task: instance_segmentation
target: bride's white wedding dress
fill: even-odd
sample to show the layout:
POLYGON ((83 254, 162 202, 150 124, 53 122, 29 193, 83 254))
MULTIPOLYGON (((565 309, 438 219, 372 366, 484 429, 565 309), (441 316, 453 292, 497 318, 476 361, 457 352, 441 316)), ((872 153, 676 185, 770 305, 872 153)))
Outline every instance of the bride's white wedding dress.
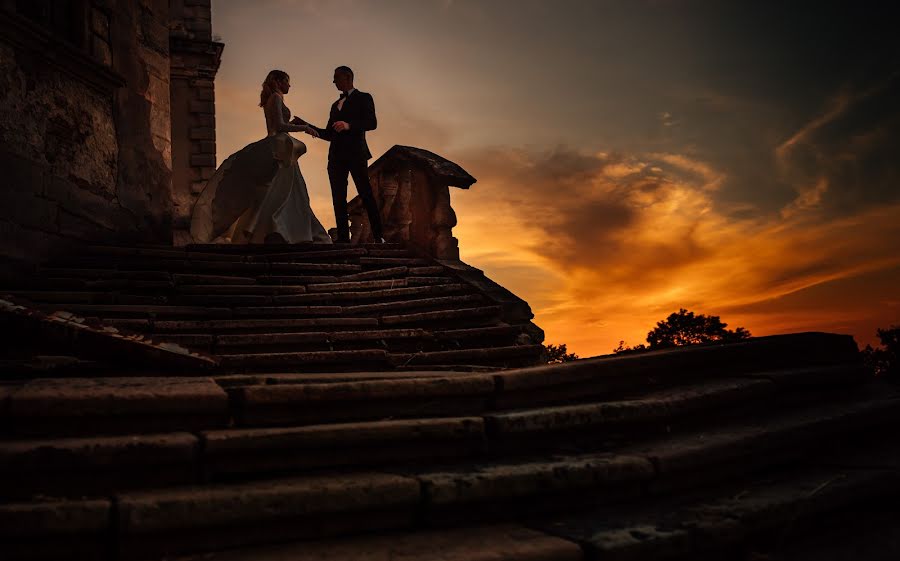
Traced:
POLYGON ((287 133, 303 131, 305 127, 288 123, 291 115, 280 94, 274 93, 265 108, 268 136, 243 148, 225 160, 210 179, 194 206, 191 224, 191 235, 195 243, 262 243, 273 240, 291 243, 311 241, 328 243, 332 240, 311 209, 306 184, 299 167, 298 160, 307 150, 306 145, 287 133))

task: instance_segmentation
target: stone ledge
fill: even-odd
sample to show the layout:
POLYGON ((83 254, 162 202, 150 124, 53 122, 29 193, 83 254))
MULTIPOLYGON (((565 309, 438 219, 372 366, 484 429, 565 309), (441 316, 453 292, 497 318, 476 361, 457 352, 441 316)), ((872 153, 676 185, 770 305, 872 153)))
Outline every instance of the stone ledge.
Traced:
POLYGON ((375 536, 359 536, 330 541, 317 541, 214 553, 180 558, 173 561, 245 561, 251 559, 258 561, 580 561, 584 559, 581 548, 575 543, 517 525, 506 524, 491 526, 375 536))

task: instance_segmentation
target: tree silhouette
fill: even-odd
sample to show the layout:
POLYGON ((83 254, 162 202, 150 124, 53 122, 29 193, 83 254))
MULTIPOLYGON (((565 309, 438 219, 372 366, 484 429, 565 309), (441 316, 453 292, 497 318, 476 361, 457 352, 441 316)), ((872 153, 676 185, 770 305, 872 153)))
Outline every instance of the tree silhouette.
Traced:
POLYGON ((649 332, 646 339, 649 346, 641 344, 633 347, 626 346, 622 340, 613 352, 617 354, 682 346, 713 342, 731 342, 749 338, 752 334, 742 326, 732 330, 727 329, 727 324, 722 322, 718 316, 697 315, 681 307, 678 312, 670 314, 665 320, 657 322, 657 326, 649 332))
POLYGON ((567 353, 567 348, 566 344, 554 345, 549 344, 544 345, 547 356, 547 364, 557 364, 577 360, 578 356, 574 353, 567 353))
POLYGON ((676 313, 670 314, 666 320, 658 322, 656 327, 648 333, 647 340, 650 349, 655 349, 720 341, 727 342, 742 340, 750 337, 750 333, 742 327, 732 330, 727 330, 727 324, 722 322, 718 316, 706 316, 702 314, 697 315, 682 308, 676 313))
POLYGON ((885 329, 877 329, 876 333, 881 342, 881 346, 877 349, 868 344, 863 351, 864 358, 867 364, 871 366, 877 375, 886 377, 895 380, 900 380, 900 325, 893 325, 889 328, 885 329))

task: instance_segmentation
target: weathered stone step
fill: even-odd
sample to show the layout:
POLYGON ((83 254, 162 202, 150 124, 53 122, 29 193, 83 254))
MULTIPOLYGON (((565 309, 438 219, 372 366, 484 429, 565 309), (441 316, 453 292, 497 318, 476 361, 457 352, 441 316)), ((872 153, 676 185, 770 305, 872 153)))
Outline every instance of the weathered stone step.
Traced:
POLYGON ((414 257, 408 249, 380 249, 370 248, 368 251, 368 257, 391 257, 395 258, 400 257, 414 257))
POLYGON ((464 295, 405 300, 390 302, 349 306, 343 306, 343 313, 349 315, 388 314, 392 312, 420 308, 468 308, 483 301, 484 297, 479 294, 464 295))
MULTIPOLYGON (((782 552, 789 543, 811 534, 818 540, 823 538, 823 524, 831 515, 854 507, 884 503, 899 492, 900 472, 887 469, 839 469, 823 467, 808 468, 722 487, 715 496, 708 490, 705 498, 684 497, 650 505, 636 505, 630 508, 602 509, 575 516, 546 518, 540 522, 532 521, 530 525, 574 542, 586 544, 596 559, 730 559, 739 552, 766 551, 782 552)), ((793 559, 797 557, 772 557, 762 554, 761 559, 793 559)), ((843 559, 871 559, 853 555, 843 559)))
POLYGON ((252 277, 247 277, 223 275, 185 274, 173 274, 172 277, 175 283, 180 287, 188 285, 255 285, 256 279, 252 277))
POLYGON ((182 285, 177 288, 178 294, 215 295, 275 295, 298 294, 306 293, 307 290, 305 285, 279 285, 257 284, 245 285, 225 284, 223 285, 182 285))
POLYGON ((394 315, 385 315, 380 318, 382 325, 429 324, 446 325, 446 322, 471 321, 487 321, 499 318, 501 311, 500 306, 484 306, 472 308, 466 308, 394 315))
POLYGON ((285 352, 234 354, 218 354, 223 369, 230 370, 248 370, 272 368, 290 369, 296 371, 307 370, 311 368, 320 368, 324 365, 340 366, 358 368, 370 367, 374 364, 389 365, 387 353, 384 349, 367 349, 363 350, 327 351, 285 352))
POLYGON ((437 364, 492 364, 503 363, 520 364, 524 361, 530 363, 544 352, 543 345, 515 345, 502 347, 461 349, 457 350, 410 353, 392 353, 389 358, 394 365, 417 366, 437 364))
POLYGON ((456 417, 441 419, 413 419, 320 425, 282 428, 236 429, 202 432, 204 464, 208 477, 218 478, 229 474, 254 474, 303 470, 324 467, 359 466, 371 466, 408 460, 429 460, 470 457, 483 454, 485 443, 482 419, 478 417, 456 417))
POLYGON ((407 282, 408 286, 415 286, 432 285, 453 283, 457 280, 455 278, 443 276, 433 277, 421 276, 423 277, 416 277, 412 276, 407 278, 407 282))
POLYGON ((185 431, 159 434, 131 434, 123 436, 98 436, 20 440, 0 440, 0 502, 13 498, 27 498, 35 494, 76 497, 88 495, 104 495, 117 490, 139 487, 194 483, 198 481, 198 468, 200 460, 199 437, 185 431))
POLYGON ((104 321, 108 324, 139 331, 145 331, 163 334, 191 332, 196 333, 250 332, 286 331, 321 330, 322 328, 341 329, 378 328, 379 323, 377 318, 369 317, 356 318, 348 317, 314 317, 308 318, 261 319, 210 320, 199 321, 193 320, 171 320, 167 321, 132 319, 108 319, 104 321))
MULTIPOLYGON (((207 550, 285 539, 300 539, 390 528, 411 528, 416 522, 429 524, 497 517, 509 519, 520 511, 513 507, 529 505, 532 513, 564 505, 569 511, 579 505, 607 504, 611 501, 640 500, 657 493, 671 491, 673 484, 705 489, 711 480, 729 479, 761 467, 769 469, 800 458, 812 461, 816 452, 870 432, 873 427, 888 426, 900 418, 900 399, 878 395, 864 400, 825 406, 742 425, 721 426, 695 434, 635 446, 617 453, 584 454, 430 467, 426 466, 308 476, 230 484, 207 485, 117 494, 115 513, 108 502, 88 501, 9 503, 0 506, 3 528, 42 527, 49 541, 59 533, 100 530, 85 520, 96 520, 95 512, 106 510, 108 529, 116 528, 126 557, 151 544, 165 544, 169 553, 192 548, 207 550), (67 512, 62 525, 46 525, 47 517, 67 512)), ((896 488, 897 468, 869 472, 890 473, 890 486, 883 479, 869 489, 896 488)), ((321 391, 325 385, 285 387, 321 391)), ((822 486, 823 481, 806 490, 805 497, 822 486)), ((857 495, 857 491, 841 492, 844 497, 857 495)), ((296 438, 298 433, 287 432, 286 439, 296 438)))
POLYGON ((411 267, 410 268, 431 266, 433 262, 429 259, 406 257, 360 257, 359 264, 367 268, 383 268, 401 266, 411 267))
POLYGON ((306 285, 314 283, 326 283, 337 282, 338 278, 345 278, 328 275, 261 275, 256 278, 257 283, 261 285, 306 285))
POLYGON ((587 559, 578 545, 554 536, 514 524, 421 531, 412 533, 346 537, 335 539, 256 547, 181 557, 172 561, 377 561, 580 561, 587 559))
POLYGON ((248 256, 247 259, 254 262, 282 262, 330 260, 340 260, 355 259, 369 254, 365 248, 356 248, 334 249, 321 249, 313 251, 297 251, 259 254, 248 256))
POLYGON ((112 291, 39 291, 30 290, 26 291, 8 291, 4 293, 19 298, 23 298, 36 303, 59 304, 106 304, 143 305, 168 304, 168 298, 164 295, 139 295, 123 293, 112 291))
POLYGON ((225 425, 229 417, 227 395, 212 379, 201 377, 180 378, 143 377, 121 378, 96 378, 40 379, 29 381, 11 391, 1 418, 12 435, 58 435, 119 434, 134 432, 154 432, 172 430, 191 430, 225 425))
MULTIPOLYGON (((46 304, 38 304, 38 309, 49 312, 56 311, 62 309, 66 311, 90 317, 124 316, 149 317, 184 317, 219 319, 232 317, 232 309, 220 307, 165 305, 129 305, 107 304, 66 304, 62 305, 46 304)), ((333 313, 340 313, 339 309, 333 313)))
MULTIPOLYGON (((200 477, 199 466, 204 466, 207 477, 228 474, 248 474, 339 466, 370 466, 418 458, 462 458, 484 454, 487 448, 498 454, 497 414, 480 417, 399 420, 265 429, 223 429, 202 432, 203 446, 193 436, 181 433, 0 442, 0 494, 6 497, 66 488, 76 497, 93 489, 100 492, 146 485, 158 481, 189 483, 200 477), (116 477, 104 482, 102 474, 116 477)), ((886 400, 876 391, 851 403, 825 403, 764 419, 752 418, 723 425, 720 419, 715 419, 713 432, 703 429, 700 437, 694 432, 625 449, 629 453, 650 454, 659 469, 684 473, 699 468, 694 465, 742 459, 741 446, 755 447, 764 464, 784 459, 774 449, 801 446, 800 455, 814 451, 819 442, 860 431, 879 422, 900 418, 900 401, 895 390, 886 400)), ((686 389, 678 407, 709 411, 735 402, 734 394, 743 392, 747 404, 765 396, 755 386, 712 385, 686 389)), ((640 408, 629 402, 605 403, 614 414, 606 419, 606 426, 658 422, 679 415, 680 411, 657 412, 652 406, 640 408), (632 411, 623 414, 623 405, 632 411)), ((511 422, 506 415, 504 431, 530 435, 503 453, 520 454, 544 448, 534 439, 541 427, 521 422, 527 412, 518 412, 511 422)), ((382 379, 379 384, 333 386, 337 392, 325 392, 318 383, 309 387, 321 397, 353 391, 390 388, 399 399, 409 384, 384 384, 398 381, 382 379)), ((584 429, 604 431, 598 420, 586 414, 583 419, 569 418, 584 429)), ((887 458, 859 457, 860 465, 881 465, 887 458)), ((432 373, 437 390, 448 379, 440 373, 432 373)), ((278 384, 285 375, 268 375, 263 381, 278 384)), ((827 457, 822 460, 846 467, 848 459, 842 456, 836 463, 827 457)), ((290 374, 288 384, 297 384, 301 378, 290 374)), ((247 392, 237 385, 232 391, 238 396, 247 392)), ((567 440, 558 440, 557 448, 568 448, 567 440)), ((649 404, 660 399, 649 396, 644 402, 649 404)), ((900 452, 892 459, 900 466, 900 452)))
MULTIPOLYGON (((409 274, 409 268, 404 266, 405 267, 396 267, 377 269, 341 276, 341 282, 356 282, 360 281, 396 277, 403 277, 409 274)), ((325 281, 329 283, 334 281, 325 281)))
MULTIPOLYGON (((354 273, 362 271, 362 267, 356 264, 340 263, 276 262, 241 262, 197 261, 173 259, 118 259, 112 262, 105 259, 95 259, 87 257, 67 257, 54 262, 55 266, 62 266, 62 270, 72 271, 71 267, 82 270, 87 269, 94 270, 106 268, 112 265, 119 271, 134 271, 180 273, 204 273, 231 274, 245 276, 256 276, 275 273, 342 272, 354 273)), ((54 276, 59 276, 58 269, 53 269, 54 276)))
POLYGON ((406 279, 400 278, 401 279, 379 280, 370 280, 354 282, 342 282, 332 283, 312 284, 308 285, 309 292, 329 292, 354 291, 384 289, 401 288, 407 286, 406 279))
POLYGON ((216 336, 215 343, 219 348, 233 346, 280 345, 320 343, 324 343, 344 341, 381 340, 418 338, 430 338, 430 333, 421 329, 398 329, 386 330, 373 329, 364 331, 310 332, 280 333, 240 334, 221 334, 216 336))
POLYGON ((373 299, 386 300, 409 297, 435 295, 443 295, 471 291, 470 286, 459 284, 444 284, 440 285, 434 285, 410 287, 354 292, 338 292, 331 294, 331 300, 338 302, 353 302, 363 300, 369 300, 373 299))
POLYGON ((109 263, 103 263, 103 267, 93 268, 79 268, 44 266, 40 268, 37 274, 50 278, 77 278, 100 279, 121 279, 151 281, 162 281, 167 282, 172 281, 173 276, 165 271, 143 270, 127 270, 109 269, 109 263))
POLYGON ((693 417, 702 422, 711 420, 710 413, 717 411, 748 414, 762 401, 768 402, 770 410, 776 411, 778 400, 789 397, 789 382, 815 377, 818 381, 816 399, 824 401, 824 393, 835 387, 846 391, 866 378, 867 370, 860 364, 850 364, 757 374, 752 376, 715 379, 654 391, 628 399, 525 409, 492 413, 485 415, 486 426, 493 441, 527 441, 533 444, 542 439, 553 443, 571 432, 592 433, 604 438, 624 429, 644 430, 643 435, 650 436, 655 432, 649 428, 663 424, 670 428, 674 422, 693 417))
POLYGON ((103 279, 95 280, 80 278, 48 277, 36 277, 28 280, 26 284, 28 289, 53 290, 63 291, 68 290, 93 291, 126 290, 135 291, 147 291, 151 290, 166 291, 171 290, 176 285, 170 280, 146 280, 124 279, 103 279))
POLYGON ((261 318, 292 317, 315 316, 331 316, 343 314, 343 310, 341 306, 313 305, 309 306, 297 305, 283 305, 279 306, 256 306, 238 307, 233 309, 233 315, 237 318, 261 318))
POLYGON ((431 266, 409 267, 408 270, 409 275, 420 276, 434 276, 446 274, 446 269, 442 266, 431 266))
POLYGON ((357 473, 343 476, 334 474, 252 483, 127 493, 118 496, 117 528, 123 557, 164 557, 178 551, 196 550, 200 544, 218 548, 250 543, 332 536, 360 529, 381 529, 411 526, 420 497, 418 482, 411 478, 379 473, 357 473))
POLYGON ((232 253, 252 255, 261 255, 273 253, 283 253, 289 251, 331 251, 339 249, 355 249, 359 248, 370 249, 403 249, 403 245, 398 243, 372 244, 330 243, 303 242, 294 244, 188 244, 185 248, 190 252, 196 251, 203 252, 232 253))
POLYGON ((246 259, 240 255, 211 252, 186 251, 176 248, 162 249, 122 246, 91 245, 84 247, 82 255, 139 258, 183 259, 234 262, 240 262, 246 259))
POLYGON ((295 423, 319 423, 335 421, 370 420, 393 418, 409 418, 440 415, 466 416, 481 413, 488 408, 490 399, 494 394, 494 380, 489 376, 475 374, 450 376, 422 380, 412 379, 396 379, 323 384, 293 384, 239 387, 229 391, 236 409, 235 420, 241 426, 274 426, 295 423))
MULTIPOLYGON (((538 405, 592 400, 601 397, 611 398, 638 387, 647 388, 669 384, 684 383, 724 372, 730 376, 741 373, 762 372, 827 365, 861 363, 861 357, 856 344, 851 336, 820 333, 801 333, 797 334, 753 338, 737 343, 702 345, 659 351, 585 359, 558 365, 538 366, 499 373, 504 389, 501 408, 528 407, 538 405)), ((384 317, 380 320, 384 326, 397 323, 384 317)))

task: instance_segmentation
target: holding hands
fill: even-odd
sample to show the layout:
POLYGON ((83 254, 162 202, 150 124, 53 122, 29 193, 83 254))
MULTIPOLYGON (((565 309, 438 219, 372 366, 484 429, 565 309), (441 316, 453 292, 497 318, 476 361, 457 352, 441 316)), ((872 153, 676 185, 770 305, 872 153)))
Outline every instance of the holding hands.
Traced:
POLYGON ((303 126, 305 127, 303 131, 304 132, 314 137, 314 138, 318 138, 319 136, 318 132, 310 126, 307 122, 302 119, 298 117, 293 117, 290 122, 291 124, 303 126))

